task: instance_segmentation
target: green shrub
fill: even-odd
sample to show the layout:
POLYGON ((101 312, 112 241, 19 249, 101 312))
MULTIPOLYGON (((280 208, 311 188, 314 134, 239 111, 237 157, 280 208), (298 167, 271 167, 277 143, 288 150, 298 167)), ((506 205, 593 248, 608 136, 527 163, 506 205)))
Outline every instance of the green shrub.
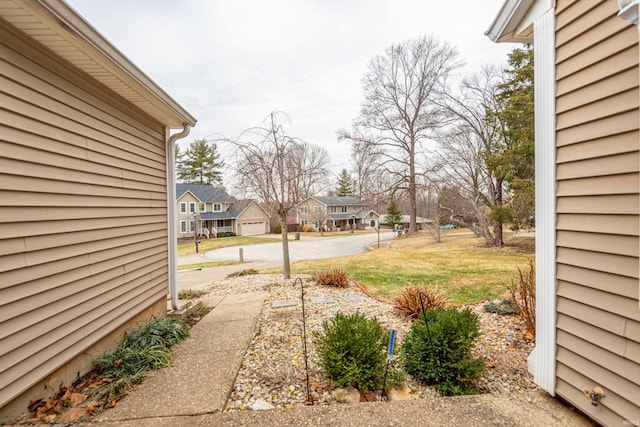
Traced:
POLYGON ((357 313, 347 316, 338 313, 329 321, 323 321, 323 331, 313 333, 313 341, 320 359, 320 364, 328 378, 338 387, 353 386, 364 392, 371 392, 381 389, 384 376, 388 335, 376 318, 368 319, 361 314, 357 313))
POLYGON ((491 302, 484 305, 483 308, 485 312, 495 313, 502 315, 512 315, 518 313, 517 308, 513 300, 509 299, 504 299, 498 302, 491 302))
POLYGON ((221 233, 217 233, 217 238, 229 237, 233 237, 236 236, 236 233, 232 232, 219 232, 221 233))
POLYGON ((471 359, 471 352, 473 343, 480 335, 480 324, 477 315, 469 309, 459 311, 455 309, 445 310, 440 309, 425 311, 420 317, 426 316, 428 323, 428 329, 424 321, 417 321, 413 323, 408 334, 402 343, 400 354, 406 371, 423 383, 434 386, 443 395, 469 394, 476 391, 470 387, 474 379, 478 377, 486 368, 483 359, 471 359))
POLYGON ((282 228, 279 224, 278 226, 275 226, 274 229, 273 233, 276 234, 281 234, 282 232, 282 228))

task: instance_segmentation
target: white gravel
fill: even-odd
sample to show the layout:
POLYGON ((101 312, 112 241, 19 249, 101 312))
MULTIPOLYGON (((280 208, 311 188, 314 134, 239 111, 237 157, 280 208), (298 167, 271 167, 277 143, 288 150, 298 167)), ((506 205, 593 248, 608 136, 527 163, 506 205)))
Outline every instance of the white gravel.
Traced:
MULTIPOLYGON (((263 401, 275 407, 290 407, 304 403, 307 396, 305 366, 302 335, 303 328, 302 317, 301 288, 292 280, 284 281, 280 275, 251 275, 214 282, 208 289, 211 295, 222 295, 264 290, 269 291, 255 335, 245 356, 227 405, 227 410, 247 409, 258 401, 263 401), (272 301, 292 300, 296 304, 290 307, 272 308, 272 301)), ((320 287, 309 281, 309 277, 302 276, 305 280, 305 302, 308 364, 312 398, 319 403, 329 403, 331 387, 323 376, 316 358, 312 342, 312 332, 322 330, 322 322, 331 318, 338 312, 345 314, 359 312, 368 317, 376 317, 386 329, 397 329, 396 351, 411 323, 396 316, 391 305, 367 296, 353 283, 347 288, 320 287), (333 299, 330 303, 311 302, 319 297, 333 299)), ((479 315, 483 334, 478 341, 474 353, 484 358, 489 370, 476 384, 482 392, 496 394, 529 390, 537 388, 526 368, 526 357, 533 347, 533 343, 524 338, 524 327, 518 316, 502 316, 485 312, 481 303, 470 307, 479 315)), ((412 399, 435 396, 436 392, 430 387, 421 385, 409 378, 407 382, 412 399)))

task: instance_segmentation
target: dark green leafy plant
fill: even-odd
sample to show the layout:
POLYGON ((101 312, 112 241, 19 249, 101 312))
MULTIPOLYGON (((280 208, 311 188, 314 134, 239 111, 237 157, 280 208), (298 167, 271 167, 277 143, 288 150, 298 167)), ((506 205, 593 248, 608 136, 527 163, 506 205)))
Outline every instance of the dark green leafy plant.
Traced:
POLYGON ((368 319, 363 315, 358 313, 347 316, 338 313, 329 321, 323 321, 323 331, 313 333, 313 341, 320 359, 320 363, 327 377, 338 387, 353 386, 364 392, 371 392, 381 389, 384 375, 386 357, 385 353, 388 335, 376 318, 368 319))
POLYGON ((425 384, 432 385, 443 395, 471 394, 477 391, 471 387, 473 382, 486 368, 483 359, 472 359, 471 354, 473 343, 480 335, 480 325, 477 315, 469 309, 459 311, 455 309, 445 310, 429 310, 420 315, 422 321, 426 315, 428 327, 420 320, 413 323, 408 334, 401 345, 401 359, 407 372, 425 384))
POLYGON ((498 302, 491 302, 484 305, 483 308, 485 312, 496 313, 502 315, 510 315, 517 314, 518 312, 517 308, 513 300, 509 299, 504 299, 498 302))

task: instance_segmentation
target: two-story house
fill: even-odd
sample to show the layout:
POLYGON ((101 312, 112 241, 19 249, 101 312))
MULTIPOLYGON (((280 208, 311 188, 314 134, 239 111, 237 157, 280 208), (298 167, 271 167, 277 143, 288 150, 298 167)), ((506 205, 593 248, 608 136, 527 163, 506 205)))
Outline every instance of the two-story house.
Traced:
POLYGON ((379 224, 379 215, 374 211, 369 209, 366 203, 354 197, 348 196, 323 197, 318 196, 308 198, 296 205, 297 209, 298 224, 302 225, 313 224, 315 229, 318 230, 322 227, 326 230, 332 230, 336 229, 345 230, 356 229, 377 228, 379 224))
POLYGON ((218 233, 231 232, 241 236, 266 234, 269 226, 269 214, 254 199, 238 199, 228 194, 223 188, 217 188, 212 185, 198 184, 185 184, 177 183, 176 187, 177 219, 177 238, 187 238, 194 237, 196 233, 200 236, 206 238, 215 238, 218 233))

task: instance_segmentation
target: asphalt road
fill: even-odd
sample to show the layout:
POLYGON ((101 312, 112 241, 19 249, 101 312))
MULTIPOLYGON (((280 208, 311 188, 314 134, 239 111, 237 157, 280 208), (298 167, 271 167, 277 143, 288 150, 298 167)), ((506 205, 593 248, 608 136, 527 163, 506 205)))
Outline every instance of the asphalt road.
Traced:
MULTIPOLYGON (((291 262, 331 258, 351 255, 366 252, 369 245, 376 244, 378 239, 377 233, 348 235, 323 238, 317 237, 310 237, 301 232, 301 240, 289 240, 289 253, 291 262)), ((239 248, 243 249, 244 262, 283 262, 282 242, 260 244, 228 247, 206 252, 205 257, 212 261, 239 261, 239 248)), ((392 240, 393 232, 380 232, 380 241, 392 240)))
MULTIPOLYGON (((240 247, 243 253, 243 263, 234 265, 194 270, 183 270, 178 272, 178 289, 200 289, 206 287, 216 280, 223 279, 226 275, 238 271, 251 268, 258 270, 282 266, 282 242, 235 246, 209 251, 203 254, 187 256, 178 258, 178 265, 185 265, 211 261, 239 261, 240 247)), ((324 238, 311 236, 301 233, 301 240, 289 240, 290 263, 301 261, 332 258, 352 255, 365 252, 370 245, 378 244, 378 233, 348 235, 324 238)), ((380 245, 386 245, 394 236, 394 232, 380 232, 380 245)))

